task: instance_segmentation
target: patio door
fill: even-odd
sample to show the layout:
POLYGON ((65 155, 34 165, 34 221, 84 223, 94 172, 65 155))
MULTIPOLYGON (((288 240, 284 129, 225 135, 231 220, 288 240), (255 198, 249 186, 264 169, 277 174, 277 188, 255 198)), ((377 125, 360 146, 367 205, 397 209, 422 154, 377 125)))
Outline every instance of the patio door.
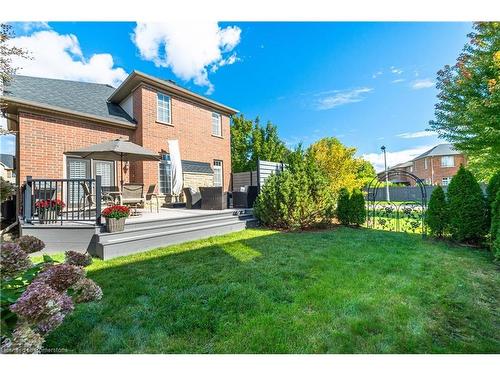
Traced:
POLYGON ((116 189, 115 182, 115 165, 114 161, 94 160, 93 176, 101 175, 101 184, 103 192, 108 192, 116 189))
MULTIPOLYGON (((85 159, 73 158, 67 157, 67 179, 86 179, 90 178, 90 161, 85 159)), ((68 187, 69 203, 75 206, 78 202, 83 196, 83 189, 81 185, 75 183, 71 183, 68 187)))

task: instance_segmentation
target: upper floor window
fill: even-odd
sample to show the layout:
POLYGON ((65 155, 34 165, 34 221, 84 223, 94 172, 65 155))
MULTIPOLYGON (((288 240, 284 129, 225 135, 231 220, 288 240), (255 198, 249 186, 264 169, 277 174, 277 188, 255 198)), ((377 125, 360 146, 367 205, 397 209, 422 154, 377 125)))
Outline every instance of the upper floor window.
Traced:
POLYGON ((454 167, 454 156, 442 156, 441 159, 441 166, 444 167, 454 167))
POLYGON ((424 160, 424 168, 427 169, 428 169, 428 160, 426 157, 424 160))
POLYGON ((157 93, 157 121, 160 122, 164 123, 171 124, 171 99, 170 97, 166 95, 161 93, 157 93))
POLYGON ((213 112, 212 115, 212 134, 217 136, 221 136, 222 135, 221 122, 221 115, 217 113, 213 112))

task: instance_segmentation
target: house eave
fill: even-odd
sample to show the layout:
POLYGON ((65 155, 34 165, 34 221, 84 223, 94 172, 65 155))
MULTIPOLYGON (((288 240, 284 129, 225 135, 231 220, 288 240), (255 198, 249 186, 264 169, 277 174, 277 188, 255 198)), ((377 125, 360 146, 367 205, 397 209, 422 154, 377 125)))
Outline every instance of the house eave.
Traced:
POLYGON ((121 121, 77 111, 73 111, 65 108, 45 104, 12 97, 1 96, 0 100, 8 104, 6 113, 17 114, 18 111, 23 109, 34 110, 48 114, 53 114, 66 115, 80 119, 89 120, 110 125, 132 129, 136 129, 136 125, 129 122, 121 121))

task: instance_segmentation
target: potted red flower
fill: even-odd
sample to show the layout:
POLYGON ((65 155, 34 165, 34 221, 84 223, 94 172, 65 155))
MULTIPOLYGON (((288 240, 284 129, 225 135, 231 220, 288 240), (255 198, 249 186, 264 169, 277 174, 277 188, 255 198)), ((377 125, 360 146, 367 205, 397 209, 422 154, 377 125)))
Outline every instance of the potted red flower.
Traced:
POLYGON ((65 207, 65 203, 59 199, 48 199, 44 200, 40 200, 35 203, 35 206, 38 212, 39 219, 41 224, 46 223, 54 222, 57 220, 57 216, 61 214, 62 209, 65 207))
POLYGON ((119 205, 115 205, 106 208, 102 211, 102 215, 105 217, 106 223, 107 232, 118 232, 124 230, 125 221, 127 217, 128 217, 130 213, 130 209, 128 207, 119 205))

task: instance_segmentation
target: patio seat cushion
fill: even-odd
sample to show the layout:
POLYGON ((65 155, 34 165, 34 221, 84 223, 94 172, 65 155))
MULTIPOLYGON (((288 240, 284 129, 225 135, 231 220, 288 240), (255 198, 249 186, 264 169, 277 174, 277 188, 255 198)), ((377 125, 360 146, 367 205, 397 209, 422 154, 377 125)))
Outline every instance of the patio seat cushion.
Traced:
POLYGON ((183 191, 186 201, 186 208, 189 209, 197 209, 201 208, 201 194, 194 189, 190 187, 188 188, 184 188, 183 191))

